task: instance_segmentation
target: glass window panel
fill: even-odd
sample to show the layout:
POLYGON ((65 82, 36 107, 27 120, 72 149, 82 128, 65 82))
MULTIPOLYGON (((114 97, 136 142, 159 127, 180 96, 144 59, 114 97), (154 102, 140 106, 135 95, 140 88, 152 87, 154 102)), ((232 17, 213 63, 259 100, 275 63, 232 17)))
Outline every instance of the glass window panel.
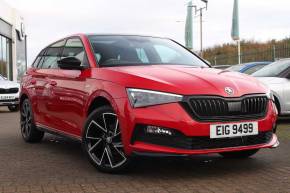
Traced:
POLYGON ((2 42, 2 55, 3 61, 7 62, 7 48, 8 50, 6 42, 7 41, 6 38, 3 37, 2 42))
POLYGON ((71 39, 68 39, 68 40, 65 46, 62 57, 76 57, 82 61, 83 60, 84 52, 84 48, 80 40, 81 39, 75 38, 71 39))
POLYGON ((0 35, 0 74, 5 77, 8 77, 8 73, 9 57, 9 48, 8 39, 5 37, 0 35))
POLYGON ((99 64, 102 66, 111 66, 134 65, 158 65, 162 64, 171 65, 190 65, 194 66, 209 67, 205 63, 188 50, 171 40, 167 39, 151 37, 133 36, 89 36, 90 41, 99 64))
POLYGON ((80 39, 78 38, 70 38, 72 39, 68 39, 66 43, 63 51, 62 58, 69 57, 75 57, 79 59, 82 63, 81 65, 84 66, 88 66, 88 62, 83 45, 80 39))
POLYGON ((35 62, 40 64, 37 67, 39 68, 41 63, 43 65, 40 67, 45 69, 52 68, 58 68, 57 61, 58 61, 62 51, 63 47, 65 43, 65 40, 61 40, 49 46, 50 47, 44 50, 40 54, 40 55, 44 55, 42 58, 38 57, 35 62))

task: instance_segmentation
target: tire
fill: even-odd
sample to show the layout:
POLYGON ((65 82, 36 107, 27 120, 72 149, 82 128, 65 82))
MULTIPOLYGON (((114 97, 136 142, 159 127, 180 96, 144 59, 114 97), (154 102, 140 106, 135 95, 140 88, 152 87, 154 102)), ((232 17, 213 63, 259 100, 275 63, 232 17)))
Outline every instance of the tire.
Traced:
POLYGON ((11 112, 15 112, 19 111, 19 105, 14 105, 12 106, 8 106, 9 111, 11 112))
POLYGON ((259 150, 260 149, 255 149, 253 150, 238 151, 234 152, 228 152, 220 153, 220 155, 221 155, 225 158, 241 159, 250 157, 257 153, 259 150))
POLYGON ((31 105, 28 99, 25 99, 22 103, 20 115, 20 119, 21 133, 24 140, 25 141, 29 143, 34 143, 39 142, 43 139, 44 133, 44 132, 37 129, 35 124, 34 121, 31 105))
POLYGON ((276 106, 278 112, 278 116, 281 116, 281 109, 280 102, 279 102, 277 97, 275 97, 275 99, 274 103, 276 106))
POLYGON ((128 156, 126 156, 123 149, 123 145, 121 135, 118 118, 111 106, 103 106, 93 111, 88 117, 84 126, 84 130, 82 139, 82 143, 83 149, 88 158, 92 165, 102 172, 109 173, 118 173, 123 171, 127 169, 130 161, 128 156))

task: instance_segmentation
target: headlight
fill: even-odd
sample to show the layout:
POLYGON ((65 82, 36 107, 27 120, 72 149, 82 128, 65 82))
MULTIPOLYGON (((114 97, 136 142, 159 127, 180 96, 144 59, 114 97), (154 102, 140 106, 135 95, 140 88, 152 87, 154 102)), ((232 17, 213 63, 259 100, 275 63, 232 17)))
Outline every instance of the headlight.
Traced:
POLYGON ((180 95, 168 93, 161 92, 148 90, 138 89, 128 88, 127 91, 130 102, 132 106, 132 107, 136 108, 137 107, 143 107, 148 106, 161 104, 172 103, 181 101, 183 97, 180 95))
POLYGON ((275 101, 274 95, 272 91, 270 89, 266 94, 268 99, 273 100, 271 101, 275 101))

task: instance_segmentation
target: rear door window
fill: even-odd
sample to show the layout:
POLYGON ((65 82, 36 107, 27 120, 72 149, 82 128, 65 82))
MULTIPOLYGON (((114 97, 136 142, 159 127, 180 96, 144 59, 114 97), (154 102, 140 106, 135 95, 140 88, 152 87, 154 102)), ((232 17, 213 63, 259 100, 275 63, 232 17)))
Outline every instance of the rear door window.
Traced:
POLYGON ((36 68, 40 68, 42 64, 42 59, 46 50, 47 49, 43 49, 39 54, 35 60, 32 65, 32 67, 36 68))

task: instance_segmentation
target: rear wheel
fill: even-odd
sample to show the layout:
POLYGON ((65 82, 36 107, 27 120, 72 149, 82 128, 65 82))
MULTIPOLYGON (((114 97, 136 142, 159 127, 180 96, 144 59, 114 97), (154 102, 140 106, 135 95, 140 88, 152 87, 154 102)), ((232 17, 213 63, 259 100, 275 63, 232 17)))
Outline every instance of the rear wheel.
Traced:
POLYGON ((8 106, 9 111, 11 112, 15 112, 19 110, 19 106, 17 105, 11 105, 13 106, 8 106))
POLYGON ((233 152, 224 152, 219 154, 226 158, 234 158, 238 159, 247 158, 252 156, 258 152, 259 150, 260 149, 256 149, 252 150, 239 151, 233 152))
POLYGON ((119 172, 123 170, 128 166, 129 160, 124 152, 119 123, 118 117, 110 106, 104 106, 97 109, 90 114, 87 120, 84 129, 83 140, 83 148, 88 157, 90 161, 99 171, 111 173, 119 172))
POLYGON ((22 103, 20 117, 21 132, 23 139, 27 142, 33 143, 41 141, 45 133, 37 129, 35 124, 34 121, 31 105, 28 99, 25 99, 22 103))

